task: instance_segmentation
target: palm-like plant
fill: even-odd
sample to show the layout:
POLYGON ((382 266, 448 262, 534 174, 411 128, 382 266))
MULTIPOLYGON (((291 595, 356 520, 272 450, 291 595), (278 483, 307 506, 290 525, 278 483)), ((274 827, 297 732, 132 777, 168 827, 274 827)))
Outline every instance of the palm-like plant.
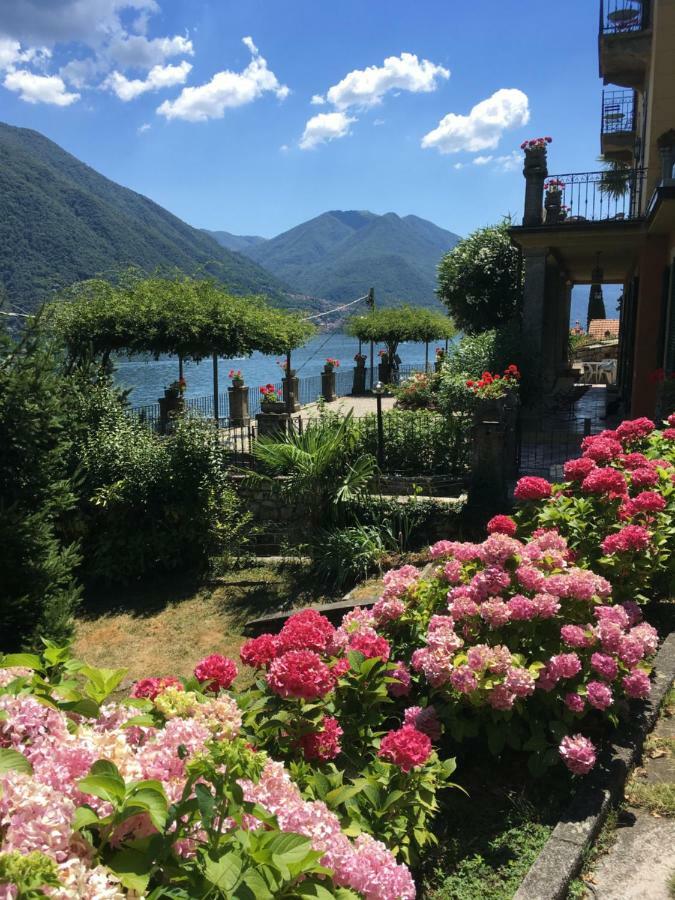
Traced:
POLYGON ((308 526, 324 527, 338 520, 341 506, 364 493, 377 468, 375 459, 370 455, 353 455, 358 432, 351 413, 339 420, 320 420, 311 424, 300 434, 294 432, 280 438, 269 437, 261 438, 254 444, 253 455, 260 468, 248 477, 254 483, 272 483, 284 496, 302 507, 307 516, 308 526), (279 480, 274 476, 285 476, 279 480))
POLYGON ((605 165, 599 184, 601 192, 613 200, 620 200, 624 197, 628 190, 630 185, 630 180, 633 170, 631 166, 623 162, 614 160, 609 160, 599 156, 599 160, 605 165))

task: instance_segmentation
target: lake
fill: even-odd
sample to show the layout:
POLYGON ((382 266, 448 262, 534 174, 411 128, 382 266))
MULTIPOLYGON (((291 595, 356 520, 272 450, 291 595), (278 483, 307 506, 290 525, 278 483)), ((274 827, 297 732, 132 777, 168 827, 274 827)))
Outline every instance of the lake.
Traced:
MULTIPOLYGON (((129 401, 133 407, 156 403, 166 387, 178 378, 178 361, 176 357, 163 357, 158 360, 150 358, 120 358, 115 361, 116 369, 115 377, 118 384, 131 390, 129 401)), ((299 378, 319 375, 328 356, 340 360, 341 370, 353 368, 353 358, 358 349, 358 340, 336 331, 317 335, 303 347, 292 352, 292 364, 299 378)), ((228 373, 232 369, 240 369, 247 385, 254 387, 281 380, 282 373, 276 362, 283 357, 271 357, 256 353, 250 357, 230 360, 219 359, 219 391, 224 392, 229 385, 228 373)), ((197 363, 185 361, 186 398, 212 396, 212 362, 210 358, 197 363)), ((424 365, 425 344, 411 343, 400 345, 398 352, 403 364, 424 365)), ((431 364, 434 358, 434 344, 430 344, 429 355, 431 364)), ((364 346, 364 353, 369 353, 368 347, 364 346)))

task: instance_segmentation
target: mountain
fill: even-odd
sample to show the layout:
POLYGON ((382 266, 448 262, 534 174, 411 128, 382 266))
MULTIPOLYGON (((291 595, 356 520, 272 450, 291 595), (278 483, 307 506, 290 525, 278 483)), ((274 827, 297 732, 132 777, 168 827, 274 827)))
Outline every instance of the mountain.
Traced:
POLYGON ((257 244, 265 241, 265 238, 258 236, 243 236, 235 235, 225 231, 210 231, 206 229, 201 229, 207 234, 214 238, 221 246, 229 250, 237 252, 245 253, 246 249, 257 244))
POLYGON ((287 295, 288 287, 247 257, 224 248, 214 238, 190 226, 149 199, 102 176, 37 132, 0 123, 0 293, 3 286, 10 301, 32 310, 55 290, 80 280, 135 265, 147 271, 174 266, 189 274, 201 270, 215 277, 236 294, 265 294, 278 305, 296 305, 287 295))
POLYGON ((253 242, 241 247, 241 251, 302 294, 337 302, 350 300, 364 294, 370 286, 374 286, 378 303, 390 304, 400 300, 430 306, 435 304, 436 268, 442 256, 458 242, 459 236, 443 229, 428 221, 413 215, 401 217, 393 213, 377 215, 367 211, 344 211, 334 210, 322 214, 269 240, 253 242))

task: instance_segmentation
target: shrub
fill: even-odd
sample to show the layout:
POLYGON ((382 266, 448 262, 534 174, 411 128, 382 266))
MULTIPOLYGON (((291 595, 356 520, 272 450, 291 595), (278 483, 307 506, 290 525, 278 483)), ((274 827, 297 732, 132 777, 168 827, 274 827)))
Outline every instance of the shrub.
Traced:
POLYGON ((226 551, 230 553, 243 543, 247 518, 240 513, 236 496, 227 481, 225 465, 215 432, 210 425, 196 418, 180 418, 172 435, 161 438, 127 415, 123 407, 105 385, 81 388, 78 401, 78 421, 89 426, 81 431, 74 451, 79 463, 85 575, 92 580, 122 582, 161 571, 198 571, 206 566, 211 557, 226 551))
POLYGON ((434 409, 436 405, 436 396, 438 387, 439 377, 436 373, 431 374, 421 373, 415 373, 402 382, 400 386, 391 387, 396 397, 396 408, 404 410, 434 409))
POLYGON ((438 268, 438 295, 449 311, 457 326, 465 332, 474 334, 501 326, 516 316, 521 303, 523 282, 518 249, 511 243, 508 231, 511 223, 506 220, 500 224, 479 229, 460 241, 441 261, 438 268))
POLYGON ((71 618, 80 597, 74 574, 79 558, 77 543, 71 539, 69 522, 75 502, 67 465, 70 443, 64 407, 68 394, 67 384, 60 374, 58 353, 37 326, 31 326, 17 345, 0 336, 0 648, 37 647, 40 636, 62 641, 70 636, 72 628, 71 618))
POLYGON ((393 534, 381 526, 358 524, 321 532, 317 537, 313 551, 314 569, 319 577, 333 585, 336 590, 342 590, 347 586, 351 586, 379 570, 382 559, 389 552, 397 548, 397 544, 393 534))
POLYGON ((518 519, 523 534, 531 533, 538 528, 555 528, 566 537, 572 550, 588 565, 612 580, 616 599, 645 601, 656 595, 669 595, 675 587, 675 432, 668 428, 658 432, 648 418, 622 422, 617 429, 585 438, 582 445, 582 456, 564 464, 564 482, 551 486, 544 479, 545 494, 535 494, 532 499, 544 498, 546 502, 527 502, 530 497, 525 484, 533 479, 523 479, 516 488, 516 498, 522 498, 518 519))
POLYGON ((0 669, 0 702, 2 738, 0 753, 0 812, 4 823, 1 847, 13 852, 1 855, 0 879, 34 897, 42 886, 57 886, 63 895, 116 900, 128 895, 188 897, 333 896, 347 900, 362 896, 377 900, 412 900, 416 892, 409 872, 382 843, 363 833, 353 840, 341 828, 339 817, 322 803, 304 798, 282 764, 250 746, 234 696, 226 691, 202 693, 196 679, 160 686, 155 694, 126 704, 104 703, 125 672, 91 669, 68 658, 67 652, 51 647, 44 657, 6 657, 0 669))

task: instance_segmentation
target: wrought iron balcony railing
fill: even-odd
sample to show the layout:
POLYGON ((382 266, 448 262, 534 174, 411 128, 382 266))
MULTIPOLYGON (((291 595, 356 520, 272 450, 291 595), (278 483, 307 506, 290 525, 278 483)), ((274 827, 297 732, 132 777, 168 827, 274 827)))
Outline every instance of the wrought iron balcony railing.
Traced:
POLYGON ((601 134, 609 134, 631 132, 635 131, 635 92, 631 90, 604 90, 602 96, 602 111, 601 134))
POLYGON ((602 34, 614 34, 639 31, 649 28, 649 12, 650 0, 601 0, 600 7, 600 30, 602 34))
POLYGON ((646 168, 619 168, 585 173, 570 173, 549 177, 545 195, 545 224, 628 220, 640 218, 644 215, 643 194, 646 177, 646 168))

